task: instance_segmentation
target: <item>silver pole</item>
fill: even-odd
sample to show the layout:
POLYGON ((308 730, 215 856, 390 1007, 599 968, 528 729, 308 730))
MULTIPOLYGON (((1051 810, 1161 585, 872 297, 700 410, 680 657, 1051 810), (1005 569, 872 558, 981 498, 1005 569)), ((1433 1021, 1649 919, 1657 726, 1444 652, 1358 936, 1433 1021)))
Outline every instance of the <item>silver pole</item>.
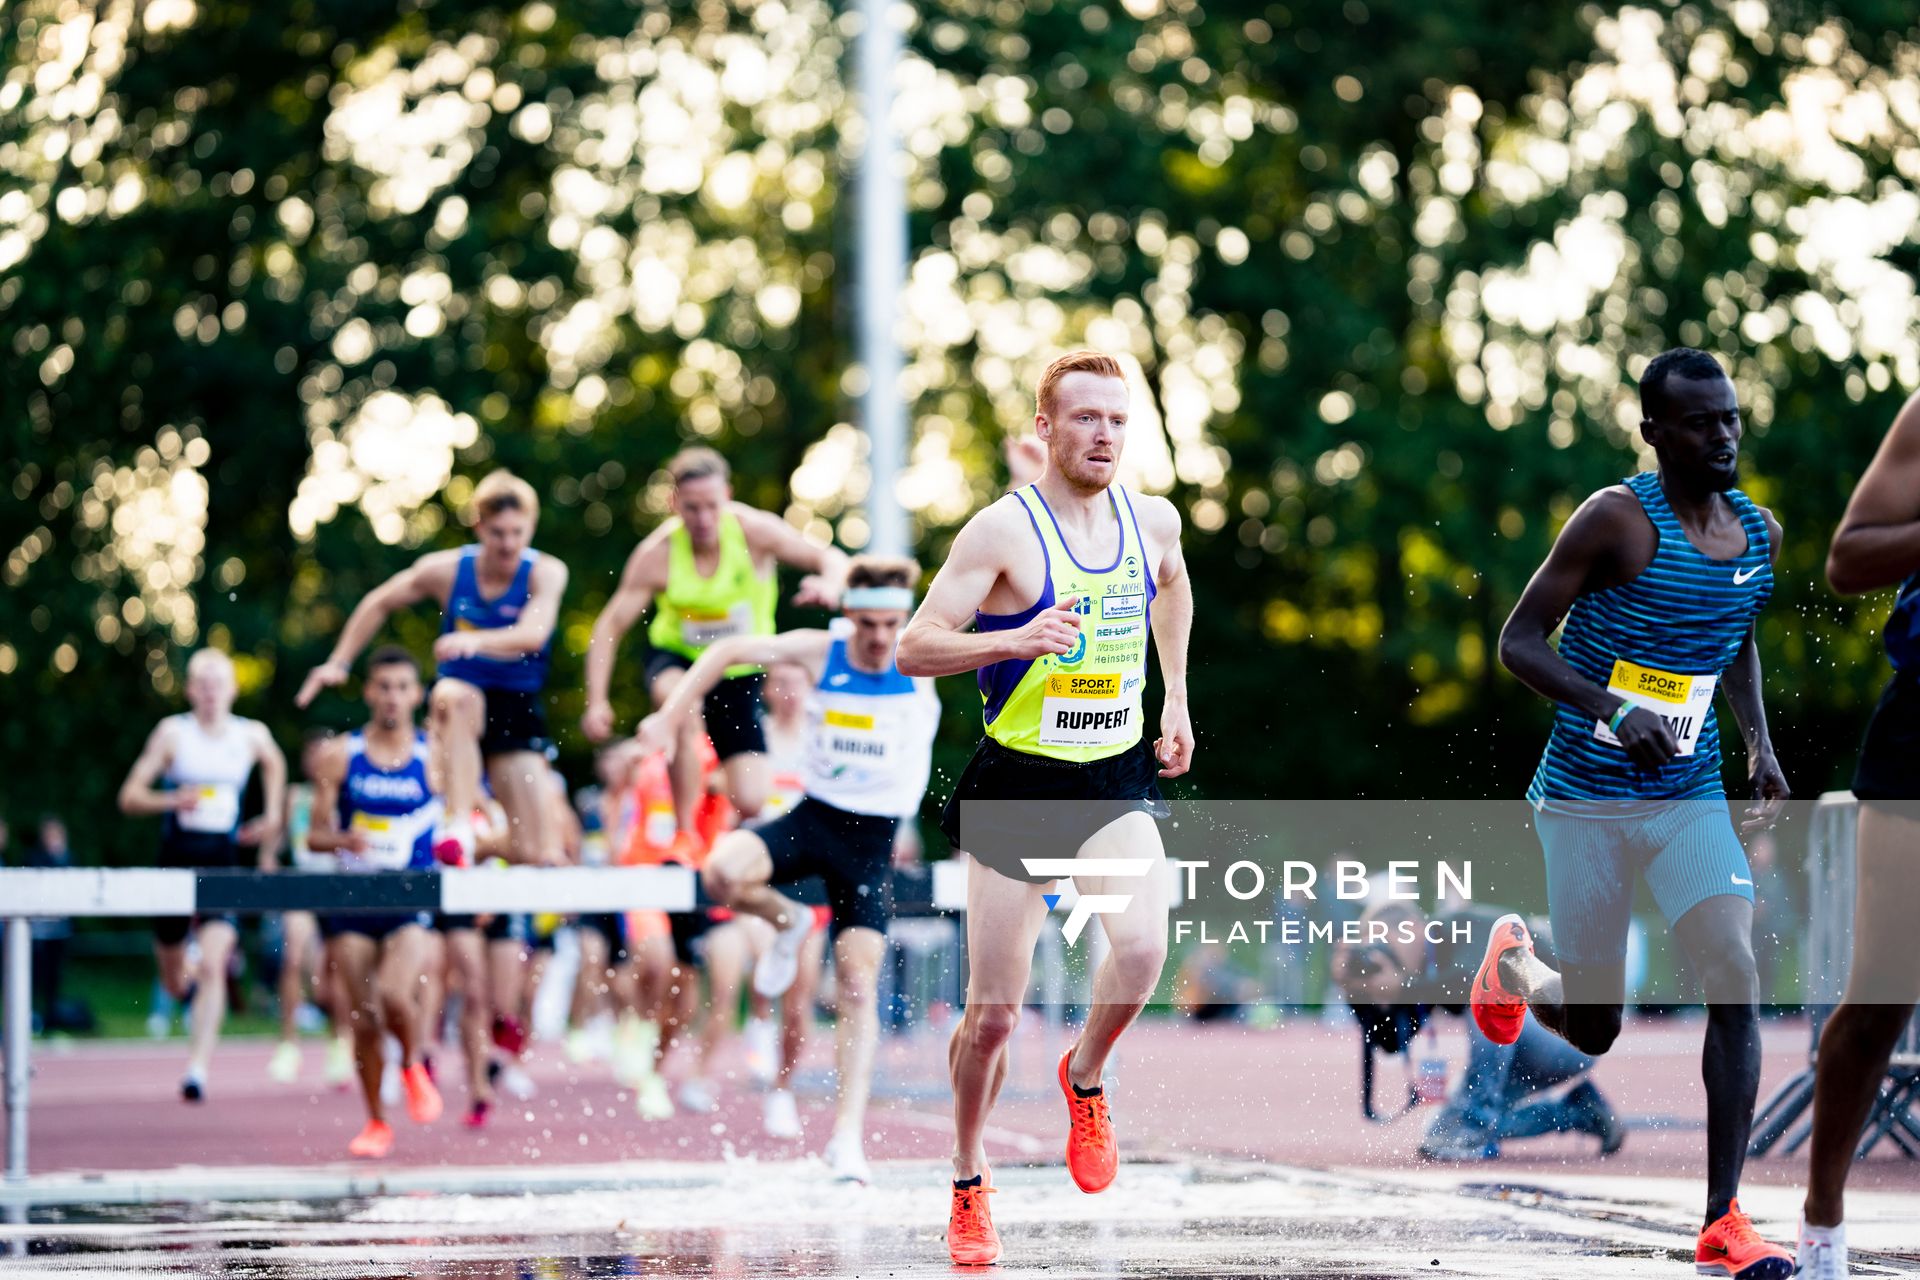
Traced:
POLYGON ((29 1059, 31 1028, 31 931, 27 918, 10 916, 5 922, 4 1001, 5 1104, 7 1119, 7 1148, 5 1178, 9 1183, 26 1179, 28 1171, 28 1127, 29 1059))
POLYGON ((907 522, 896 495, 896 484, 905 460, 907 423, 899 385, 903 361, 897 334, 898 303, 905 286, 908 245, 905 181, 898 160, 901 151, 892 127, 893 76, 902 54, 902 36, 887 14, 894 0, 859 0, 863 22, 858 40, 857 65, 865 138, 857 172, 858 193, 855 254, 858 265, 858 347, 868 383, 862 407, 868 441, 871 485, 867 501, 871 551, 898 556, 908 551, 907 522))

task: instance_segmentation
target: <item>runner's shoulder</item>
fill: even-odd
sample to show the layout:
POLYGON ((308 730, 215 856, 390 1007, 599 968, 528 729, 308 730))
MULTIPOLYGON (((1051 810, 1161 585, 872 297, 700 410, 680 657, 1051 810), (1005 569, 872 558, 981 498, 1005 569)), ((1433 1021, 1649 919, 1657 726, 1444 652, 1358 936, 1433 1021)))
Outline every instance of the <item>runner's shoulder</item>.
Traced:
POLYGON ((1144 494, 1129 490, 1134 512, 1140 523, 1142 533, 1164 544, 1175 542, 1179 539, 1183 524, 1178 507, 1165 496, 1144 494))

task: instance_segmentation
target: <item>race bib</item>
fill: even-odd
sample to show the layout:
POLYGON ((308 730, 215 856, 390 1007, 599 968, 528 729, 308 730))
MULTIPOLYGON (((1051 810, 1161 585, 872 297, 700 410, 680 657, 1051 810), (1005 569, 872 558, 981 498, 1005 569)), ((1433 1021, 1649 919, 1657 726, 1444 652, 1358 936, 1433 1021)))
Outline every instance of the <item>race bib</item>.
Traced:
POLYGON ((1132 697, 1123 696, 1123 676, 1117 672, 1081 674, 1059 673, 1047 675, 1042 702, 1039 741, 1042 746, 1079 747, 1101 747, 1128 744, 1138 736, 1139 701, 1136 689, 1132 697))
POLYGON ((829 776, 837 776, 851 769, 872 771, 885 768, 889 752, 886 737, 876 731, 875 716, 868 714, 829 709, 824 712, 821 738, 828 760, 829 776))
POLYGON ((665 849, 671 845, 678 830, 676 810, 670 805, 662 807, 650 807, 646 810, 643 821, 643 838, 647 844, 657 849, 665 849))
POLYGON ((743 601, 724 612, 683 610, 681 620, 681 635, 685 643, 692 647, 703 649, 719 641, 752 633, 754 619, 752 604, 743 601))
POLYGON ((232 784, 184 784, 181 789, 195 795, 195 802, 191 808, 175 811, 176 824, 183 830, 202 833, 226 833, 235 830, 239 820, 240 790, 232 784))
MULTIPOLYGON (((1686 758, 1695 753, 1702 727, 1711 710, 1717 675, 1681 675, 1643 666, 1621 659, 1616 661, 1607 688, 1633 705, 1655 712, 1665 722, 1679 744, 1678 755, 1686 758)), ((1619 747, 1619 740, 1603 721, 1595 721, 1595 737, 1605 743, 1619 747)))
POLYGON ((351 830, 364 836, 367 842, 364 850, 354 855, 354 860, 359 864, 383 870, 402 870, 411 864, 413 848, 419 833, 415 824, 398 818, 355 812, 350 823, 351 830))

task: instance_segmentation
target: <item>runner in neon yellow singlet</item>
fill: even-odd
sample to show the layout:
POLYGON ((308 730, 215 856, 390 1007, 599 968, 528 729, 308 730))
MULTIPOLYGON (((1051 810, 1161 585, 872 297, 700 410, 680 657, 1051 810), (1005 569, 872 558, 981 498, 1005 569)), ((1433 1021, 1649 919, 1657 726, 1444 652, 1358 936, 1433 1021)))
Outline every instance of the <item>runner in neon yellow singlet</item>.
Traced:
MULTIPOLYGON (((673 481, 673 517, 649 534, 631 554, 618 586, 595 622, 586 663, 586 709, 581 725, 591 741, 606 741, 615 726, 610 690, 619 643, 650 606, 656 611, 648 629, 647 688, 653 707, 662 706, 684 673, 705 649, 724 638, 774 634, 777 566, 784 563, 806 571, 793 604, 836 608, 849 561, 838 549, 814 545, 779 517, 733 500, 726 461, 714 450, 693 446, 678 453, 666 466, 673 481)), ((690 719, 673 767, 673 785, 682 851, 689 854, 697 843, 693 824, 701 788, 698 737, 709 736, 722 762, 730 800, 744 819, 759 811, 768 790, 765 747, 758 719, 760 668, 735 666, 704 700, 704 716, 690 719)))
POLYGON ((1106 1059, 1156 987, 1165 958, 1169 884, 1156 870, 1164 851, 1153 817, 1165 813, 1157 779, 1186 773, 1194 748, 1186 701, 1186 658, 1193 596, 1180 549, 1180 516, 1169 501, 1129 492, 1115 481, 1126 432, 1128 393, 1121 367, 1109 356, 1083 351, 1056 360, 1039 380, 1035 429, 1047 452, 1045 474, 976 515, 962 531, 899 646, 898 667, 910 677, 977 673, 987 733, 946 807, 942 828, 973 859, 968 871, 969 990, 950 1054, 955 1114, 954 1178, 948 1244, 956 1264, 985 1264, 997 1259, 1001 1247, 987 1208, 988 1170, 983 1140, 989 1111, 1008 1070, 1007 1048, 1025 999, 1035 942, 1049 915, 1046 898, 1061 868, 1032 864, 1033 857, 1107 868, 1072 876, 1083 898, 1128 905, 1097 916, 1111 948, 1097 975, 1086 1027, 1056 1069, 1070 1123, 1066 1162, 1076 1184, 1089 1193, 1105 1189, 1117 1172, 1117 1151, 1101 1080, 1106 1059), (1165 692, 1156 741, 1146 743, 1141 700, 1149 630, 1158 649, 1165 692))

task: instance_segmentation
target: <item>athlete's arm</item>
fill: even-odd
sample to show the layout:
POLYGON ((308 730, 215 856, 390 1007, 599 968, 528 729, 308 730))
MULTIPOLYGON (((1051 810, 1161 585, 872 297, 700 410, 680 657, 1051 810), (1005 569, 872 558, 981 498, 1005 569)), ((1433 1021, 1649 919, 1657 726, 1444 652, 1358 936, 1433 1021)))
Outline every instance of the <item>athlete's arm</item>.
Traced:
POLYGON ((433 655, 440 661, 469 657, 513 659, 537 652, 547 644, 557 623, 558 609, 568 578, 568 568, 554 556, 543 555, 535 562, 530 579, 528 599, 517 622, 509 627, 447 632, 436 638, 433 655))
POLYGON ((731 508, 740 521, 751 551, 756 555, 770 553, 781 562, 808 571, 792 599, 793 605, 835 608, 844 589, 850 561, 837 547, 815 545, 779 516, 735 502, 731 508))
POLYGON ((1898 583, 1920 570, 1920 394, 1905 403, 1853 493, 1830 547, 1827 563, 1827 577, 1834 590, 1843 594, 1859 594, 1898 583))
POLYGON ((1180 542, 1181 522, 1177 507, 1163 498, 1141 502, 1155 541, 1164 547, 1156 575, 1157 590, 1151 618, 1153 640, 1158 653, 1164 689, 1160 736, 1153 749, 1162 766, 1159 776, 1172 778, 1189 771, 1195 746, 1187 698, 1187 660, 1193 609, 1193 593, 1180 542))
MULTIPOLYGON (((1764 711, 1762 673, 1754 632, 1751 628, 1734 660, 1723 674, 1722 687, 1745 742, 1755 804, 1747 810, 1744 831, 1771 827, 1791 792, 1773 749, 1764 711)), ((1761 514, 1768 528, 1771 562, 1777 566, 1781 548, 1781 525, 1771 512, 1762 507, 1761 514)))
POLYGON ((257 846, 259 869, 269 871, 275 868, 279 844, 285 828, 285 797, 287 774, 287 761, 264 724, 253 722, 250 729, 256 767, 260 770, 264 799, 263 813, 242 826, 236 837, 239 844, 257 846))
POLYGON ((614 715, 610 700, 610 684, 621 640, 646 612, 656 594, 665 588, 668 537, 664 526, 645 538, 630 554, 617 587, 594 622, 585 662, 586 707, 582 719, 582 729, 591 742, 604 742, 612 732, 614 715))
POLYGON ((999 503, 978 514, 963 527, 914 616, 900 636, 895 664, 904 675, 936 677, 970 672, 999 661, 1069 653, 1080 630, 1078 616, 1073 610, 1078 597, 1066 597, 1040 613, 1023 628, 978 633, 969 630, 974 616, 1005 571, 1004 550, 1017 532, 999 503))
POLYGON ((311 670, 295 697, 296 707, 307 708, 323 688, 339 686, 348 679, 353 661, 378 632, 388 616, 398 610, 430 598, 443 597, 450 588, 453 567, 459 552, 433 552, 401 571, 362 598, 349 617, 327 661, 311 670))
MULTIPOLYGON (((1518 680, 1543 697, 1570 706, 1600 722, 1608 722, 1626 701, 1578 673, 1548 641, 1577 598, 1614 566, 1618 546, 1631 535, 1634 498, 1613 488, 1594 494, 1575 512, 1556 539, 1548 557, 1529 582, 1503 628, 1499 643, 1499 660, 1518 680)), ((1645 768, 1658 768, 1678 753, 1678 742, 1656 714, 1635 706, 1621 721, 1616 733, 1631 760, 1645 768)))
POLYGON ((347 739, 343 735, 327 739, 316 751, 312 776, 313 794, 308 845, 314 852, 329 853, 342 851, 365 852, 367 838, 363 831, 342 831, 340 827, 338 799, 347 769, 347 739))
POLYGON ((194 793, 185 789, 156 789, 154 785, 171 761, 172 749, 171 721, 162 720, 152 731, 119 790, 117 801, 120 811, 130 816, 152 816, 191 808, 196 798, 194 793))
POLYGON ((801 663, 817 680, 834 639, 828 630, 806 629, 765 636, 735 636, 717 642, 706 648, 676 684, 667 701, 642 721, 635 735, 640 759, 662 750, 671 758, 678 736, 677 728, 687 716, 699 714, 703 697, 718 684, 727 668, 737 665, 767 666, 783 662, 801 663))

